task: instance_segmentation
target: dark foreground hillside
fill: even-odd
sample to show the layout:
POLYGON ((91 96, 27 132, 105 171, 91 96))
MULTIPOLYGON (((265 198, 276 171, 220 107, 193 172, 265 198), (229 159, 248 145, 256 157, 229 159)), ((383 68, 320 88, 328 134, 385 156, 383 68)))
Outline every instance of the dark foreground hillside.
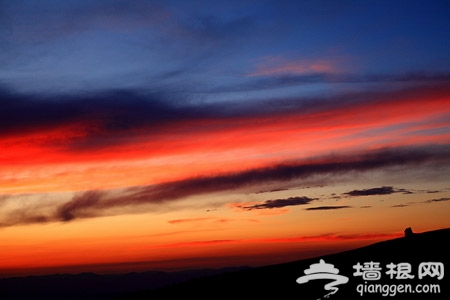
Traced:
MULTIPOLYGON (((256 299, 393 299, 450 299, 450 274, 445 274, 445 269, 450 267, 449 263, 450 248, 448 244, 450 240, 450 229, 443 229, 413 235, 401 238, 385 241, 361 248, 336 254, 300 261, 277 265, 248 269, 192 280, 181 284, 171 285, 159 289, 132 294, 124 295, 119 300, 164 299, 190 299, 213 299, 219 297, 223 299, 243 298, 256 299), (349 282, 334 286, 339 290, 327 297, 323 297, 332 291, 323 289, 325 285, 335 280, 329 279, 311 279, 303 284, 296 283, 297 277, 306 276, 304 270, 309 269, 310 265, 319 263, 321 258, 325 264, 332 264, 339 272, 330 276, 341 275, 347 277, 349 282), (353 268, 359 264, 359 270, 353 268)), ((322 269, 321 274, 316 275, 322 277, 331 275, 322 269)))
POLYGON ((99 275, 92 273, 70 274, 59 274, 40 276, 17 277, 0 279, 0 300, 107 300, 116 298, 119 295, 137 291, 159 288, 166 285, 187 281, 194 278, 214 275, 243 269, 243 266, 238 268, 208 269, 182 271, 176 272, 164 272, 154 271, 138 273, 99 275))
POLYGON ((0 279, 0 300, 34 300, 38 299, 47 300, 114 300, 174 299, 176 296, 180 299, 216 299, 241 299, 245 298, 256 299, 327 299, 331 300, 344 299, 446 299, 450 299, 450 274, 446 274, 450 265, 448 262, 450 234, 450 228, 411 235, 407 237, 390 240, 345 252, 283 264, 254 268, 245 267, 210 270, 196 270, 177 272, 151 272, 109 275, 99 275, 88 273, 73 275, 63 274, 0 279), (314 279, 314 276, 347 279, 349 281, 333 286, 339 289, 327 298, 323 297, 334 290, 325 290, 325 286, 336 281, 332 279, 314 279), (305 274, 312 264, 318 264, 322 260, 320 273, 305 274), (409 286, 415 291, 403 293, 396 290, 400 285, 409 286), (310 280, 300 284, 295 281, 300 277, 310 280), (418 286, 420 290, 435 289, 427 293, 419 293, 418 286), (329 271, 325 266, 337 269, 329 271), (354 267, 360 265, 359 272, 354 267))

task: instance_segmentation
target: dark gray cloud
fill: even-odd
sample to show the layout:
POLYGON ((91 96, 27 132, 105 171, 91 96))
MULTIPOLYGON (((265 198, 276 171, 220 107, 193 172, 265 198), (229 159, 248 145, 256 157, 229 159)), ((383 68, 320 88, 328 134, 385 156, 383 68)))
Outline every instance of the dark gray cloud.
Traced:
POLYGON ((431 199, 426 201, 426 203, 432 203, 437 202, 450 201, 450 198, 443 197, 445 198, 431 199))
POLYGON ((275 192, 289 190, 286 188, 280 188, 278 189, 266 190, 262 190, 255 193, 256 194, 270 193, 275 192))
POLYGON ((380 195, 386 195, 398 192, 391 186, 383 186, 383 187, 367 189, 359 190, 353 190, 349 192, 345 193, 345 195, 354 196, 361 196, 380 195))
MULTIPOLYGON (((415 165, 428 162, 450 160, 449 147, 443 146, 429 149, 423 148, 416 149, 406 148, 386 149, 349 156, 344 156, 320 163, 306 164, 305 163, 276 165, 271 167, 256 169, 230 174, 206 177, 200 177, 154 185, 128 188, 122 195, 106 198, 101 201, 92 201, 89 195, 88 200, 83 197, 76 197, 66 204, 62 214, 56 218, 66 220, 68 216, 75 216, 78 211, 98 210, 100 212, 112 207, 122 207, 130 205, 137 205, 147 203, 159 203, 182 198, 188 196, 248 188, 271 182, 280 182, 301 179, 320 174, 342 174, 348 172, 363 172, 396 165, 415 165)), ((307 199, 297 198, 286 201, 286 199, 267 204, 267 206, 308 202, 307 199)), ((389 192, 390 188, 385 189, 381 188, 374 191, 362 192, 372 194, 383 192, 389 192)))
POLYGON ((395 190, 397 191, 397 192, 405 194, 414 194, 415 192, 408 190, 407 190, 403 188, 399 188, 395 190))
MULTIPOLYGON (((138 211, 138 207, 145 204, 159 204, 183 198, 190 196, 243 189, 260 189, 262 184, 295 181, 318 175, 337 175, 349 173, 355 174, 394 166, 413 167, 426 163, 435 164, 449 163, 450 159, 450 145, 440 145, 442 146, 426 147, 390 148, 379 150, 340 156, 326 157, 313 163, 301 162, 293 162, 228 174, 212 176, 198 177, 153 185, 132 187, 119 191, 88 191, 75 195, 70 201, 57 205, 56 209, 47 210, 43 213, 36 207, 16 211, 13 218, 5 216, 9 221, 2 223, 11 225, 31 222, 70 221, 80 218, 85 218, 113 214, 120 214, 122 210, 127 212, 131 210, 138 211)), ((265 208, 307 204, 314 198, 295 197, 290 199, 278 199, 261 203, 259 208, 265 208)), ((351 195, 382 195, 390 193, 394 190, 391 186, 371 189, 351 191, 351 195)), ((311 210, 326 209, 335 209, 340 206, 331 206, 331 208, 311 208, 311 210)), ((434 199, 434 202, 447 200, 443 199, 434 199)), ((257 209, 257 205, 251 209, 257 209)))
POLYGON ((351 206, 321 206, 317 207, 314 207, 306 208, 306 210, 333 210, 338 209, 351 208, 351 206))
POLYGON ((91 190, 75 195, 72 200, 64 204, 57 209, 56 216, 59 219, 65 221, 70 221, 76 217, 86 213, 87 212, 83 212, 83 208, 89 208, 98 206, 104 194, 100 191, 91 190))
POLYGON ((382 187, 374 188, 359 190, 353 190, 349 192, 343 194, 343 195, 354 196, 362 196, 381 195, 387 195, 395 193, 412 194, 414 194, 414 192, 407 190, 403 188, 395 188, 391 186, 384 186, 382 187))
POLYGON ((390 207, 396 208, 400 208, 405 207, 410 205, 407 204, 397 204, 399 205, 394 205, 390 207))
POLYGON ((300 197, 292 197, 285 199, 266 200, 266 201, 260 204, 250 205, 252 206, 247 206, 241 207, 246 210, 261 209, 266 209, 279 208, 287 206, 293 206, 309 204, 312 201, 317 200, 317 198, 311 198, 304 196, 300 197))
POLYGON ((111 90, 102 92, 63 96, 46 96, 18 94, 0 88, 0 97, 2 101, 2 110, 0 110, 0 136, 19 134, 30 132, 42 132, 49 128, 53 130, 58 128, 77 127, 80 133, 73 137, 66 137, 62 140, 47 141, 69 150, 77 151, 110 146, 110 145, 132 143, 142 134, 149 139, 160 134, 175 131, 179 133, 209 130, 216 130, 209 121, 222 122, 221 128, 232 128, 246 122, 258 122, 258 117, 275 116, 282 118, 287 115, 298 114, 299 120, 303 114, 334 111, 337 115, 348 108, 369 103, 389 98, 389 104, 393 99, 408 95, 415 96, 431 92, 448 95, 448 87, 436 87, 418 88, 386 93, 380 92, 349 93, 327 97, 274 99, 254 102, 198 104, 190 101, 181 94, 174 95, 163 91, 146 92, 135 90, 111 90))
POLYGON ((428 204, 435 203, 439 202, 450 201, 450 198, 446 197, 444 197, 442 198, 431 199, 424 201, 420 201, 405 203, 400 204, 391 206, 391 207, 398 208, 414 205, 421 204, 428 204))
POLYGON ((93 127, 91 134, 95 137, 95 135, 120 133, 122 131, 128 131, 145 126, 154 128, 169 122, 202 117, 215 114, 207 111, 209 107, 198 108, 194 107, 176 107, 161 94, 154 94, 143 96, 133 91, 117 90, 85 96, 49 97, 43 98, 36 96, 26 96, 0 91, 0 96, 2 100, 2 109, 0 113, 0 134, 9 134, 29 131, 40 130, 50 127, 54 128, 63 125, 75 123, 81 125, 89 125, 93 127))

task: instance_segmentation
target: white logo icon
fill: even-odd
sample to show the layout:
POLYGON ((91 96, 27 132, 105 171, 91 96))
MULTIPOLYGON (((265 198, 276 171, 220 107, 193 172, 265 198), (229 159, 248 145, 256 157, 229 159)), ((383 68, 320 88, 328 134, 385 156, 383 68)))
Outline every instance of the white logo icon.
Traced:
POLYGON ((305 276, 299 277, 296 281, 297 283, 302 284, 308 282, 309 280, 322 279, 330 279, 335 280, 325 285, 324 288, 327 291, 332 291, 323 297, 327 299, 330 295, 334 294, 338 291, 338 287, 335 286, 347 283, 349 279, 348 277, 338 274, 339 270, 333 267, 334 265, 326 263, 321 258, 320 263, 316 264, 312 264, 309 269, 304 270, 305 276))

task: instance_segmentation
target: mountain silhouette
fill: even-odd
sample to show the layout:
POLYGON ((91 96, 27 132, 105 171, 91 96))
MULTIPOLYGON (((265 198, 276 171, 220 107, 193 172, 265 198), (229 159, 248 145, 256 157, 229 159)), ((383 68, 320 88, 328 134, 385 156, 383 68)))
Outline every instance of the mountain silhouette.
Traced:
POLYGON ((170 299, 174 297, 202 299, 209 299, 219 296, 224 299, 251 297, 251 299, 292 299, 327 299, 331 300, 346 299, 449 299, 450 275, 445 275, 439 280, 437 274, 425 276, 419 280, 418 270, 421 263, 439 263, 448 268, 449 245, 445 243, 450 240, 450 228, 420 233, 414 233, 408 229, 404 237, 385 241, 352 250, 310 259, 275 265, 246 269, 214 276, 193 279, 186 282, 157 289, 121 296, 117 300, 170 299), (303 284, 299 284, 295 281, 300 277, 305 275, 305 270, 322 261, 332 265, 339 270, 339 274, 348 278, 348 283, 335 286, 339 289, 332 295, 323 287, 332 280, 311 280, 303 284), (376 280, 366 280, 360 275, 353 275, 358 271, 353 267, 359 264, 364 268, 365 264, 372 262, 372 266, 378 266, 380 278, 376 280), (419 293, 415 289, 413 293, 403 293, 387 290, 400 285, 410 285, 412 289, 417 286, 429 288, 433 285, 439 285, 439 293, 419 293), (389 270, 397 272, 399 263, 402 271, 408 264, 411 268, 410 272, 399 272, 410 276, 404 279, 397 278, 397 274, 388 275, 389 270), (376 285, 380 285, 378 293, 370 293, 376 285), (390 270, 387 265, 391 266, 390 270))
POLYGON ((39 276, 15 277, 0 279, 0 300, 76 300, 80 299, 85 300, 104 300, 113 299, 122 294, 147 289, 153 289, 203 276, 212 276, 218 274, 239 270, 246 267, 233 267, 229 268, 191 270, 172 272, 153 271, 137 273, 99 275, 92 273, 68 274, 59 274, 39 276))
POLYGON ((80 299, 85 300, 130 300, 186 298, 207 299, 218 297, 227 299, 234 298, 271 299, 325 299, 329 300, 346 299, 450 299, 450 276, 443 270, 448 267, 450 248, 446 242, 450 240, 450 228, 422 233, 414 233, 408 229, 404 237, 380 242, 367 246, 339 253, 286 263, 261 267, 244 267, 217 269, 191 270, 176 272, 152 272, 106 275, 98 275, 91 273, 83 273, 75 275, 63 274, 9 278, 0 279, 0 299, 17 300, 21 299, 70 300, 80 299), (439 293, 401 293, 382 295, 382 286, 390 287, 399 285, 422 286, 428 287, 439 285, 439 293), (380 288, 379 293, 370 293, 377 284, 380 288), (424 270, 421 278, 419 278, 419 266, 424 270), (400 275, 388 273, 403 270, 400 275), (380 279, 373 280, 378 274, 380 279), (438 267, 442 267, 442 275, 438 267))

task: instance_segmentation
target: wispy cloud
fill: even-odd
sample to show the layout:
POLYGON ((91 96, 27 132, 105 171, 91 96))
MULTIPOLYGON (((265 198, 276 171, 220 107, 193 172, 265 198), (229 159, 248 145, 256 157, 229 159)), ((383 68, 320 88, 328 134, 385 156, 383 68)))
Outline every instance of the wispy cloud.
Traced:
POLYGON ((438 203, 441 202, 450 201, 450 198, 446 197, 441 197, 443 198, 430 199, 423 201, 419 201, 404 203, 399 204, 391 206, 391 207, 398 208, 405 207, 413 205, 428 204, 438 203))
POLYGON ((156 246, 154 247, 171 248, 175 248, 182 247, 180 248, 187 247, 199 247, 215 245, 226 244, 237 243, 241 241, 237 240, 232 240, 227 239, 223 240, 210 240, 198 241, 184 242, 168 244, 164 244, 156 246))
POLYGON ((396 208, 400 208, 410 206, 407 204, 397 204, 399 205, 394 205, 390 207, 396 208))
POLYGON ((334 73, 341 71, 337 66, 337 62, 326 59, 314 59, 310 60, 300 59, 287 59, 281 56, 270 56, 259 59, 261 60, 255 65, 254 71, 253 71, 246 75, 250 77, 259 76, 290 75, 306 74, 311 73, 334 73))
MULTIPOLYGON (((97 207, 104 196, 104 193, 100 191, 96 191, 88 191, 75 195, 72 200, 58 207, 56 214, 57 218, 63 221, 69 221, 73 219, 78 215, 82 215, 84 217, 89 217, 90 215, 88 208, 93 207, 97 207)), ((91 215, 95 217, 95 214, 91 215)))
POLYGON ((326 241, 349 240, 372 240, 383 239, 398 238, 404 235, 401 233, 383 233, 351 234, 326 234, 314 236, 300 236, 288 237, 274 238, 252 239, 238 239, 216 240, 211 240, 193 241, 177 243, 167 244, 163 244, 156 247, 170 248, 187 247, 198 247, 225 244, 250 243, 286 243, 309 242, 319 241, 320 242, 326 241))
POLYGON ((257 220, 253 219, 232 219, 228 218, 208 217, 201 217, 199 218, 190 218, 178 219, 168 220, 167 222, 170 224, 176 224, 197 223, 226 223, 239 221, 252 222, 258 222, 257 220))
POLYGON ((441 202, 446 201, 450 201, 450 198, 444 197, 443 198, 433 199, 431 199, 424 202, 428 203, 441 202))
POLYGON ((16 89, 37 92, 70 93, 76 90, 97 90, 101 88, 136 86, 154 89, 167 78, 180 78, 175 82, 169 80, 170 90, 179 89, 182 82, 189 81, 192 74, 200 76, 209 69, 201 66, 206 60, 219 64, 218 60, 238 49, 239 41, 258 37, 255 33, 253 17, 244 12, 238 16, 223 17, 215 10, 203 9, 206 4, 192 11, 190 5, 164 3, 157 1, 126 1, 120 0, 113 3, 102 1, 66 1, 62 4, 51 1, 43 1, 37 6, 21 0, 2 5, 2 17, 0 21, 0 28, 4 28, 2 49, 10 50, 9 60, 5 60, 0 51, 0 57, 4 63, 0 76, 6 73, 7 82, 16 89), (17 72, 17 65, 29 67, 35 72, 17 72), (6 28, 14 28, 14 34, 10 34, 6 28))
POLYGON ((217 93, 232 92, 257 91, 277 89, 291 87, 307 86, 321 84, 325 85, 330 84, 348 84, 369 83, 378 84, 382 86, 387 83, 396 83, 400 85, 413 86, 418 83, 422 85, 434 85, 438 86, 445 85, 450 81, 450 74, 447 72, 426 72, 391 74, 361 74, 339 73, 315 72, 307 72, 303 74, 282 73, 278 74, 273 74, 269 76, 250 76, 246 81, 231 85, 223 84, 208 88, 203 88, 202 92, 217 93))
POLYGON ((200 222, 209 221, 215 218, 208 217, 204 217, 202 218, 194 218, 178 219, 170 220, 167 222, 171 224, 188 223, 193 223, 200 222))

